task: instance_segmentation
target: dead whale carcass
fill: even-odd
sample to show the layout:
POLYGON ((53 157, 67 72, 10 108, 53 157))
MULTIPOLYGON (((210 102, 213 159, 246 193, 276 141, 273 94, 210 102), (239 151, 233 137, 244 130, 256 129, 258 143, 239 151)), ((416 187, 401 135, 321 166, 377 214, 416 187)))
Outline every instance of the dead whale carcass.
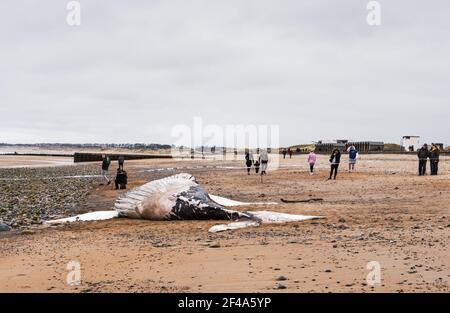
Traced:
POLYGON ((260 225, 262 223, 275 223, 297 221, 320 218, 319 216, 296 215, 266 211, 251 211, 243 212, 227 209, 226 207, 245 205, 276 204, 272 202, 260 203, 250 203, 240 202, 208 194, 196 181, 193 175, 183 173, 150 182, 129 191, 122 195, 115 201, 115 211, 101 211, 88 213, 68 218, 45 222, 50 224, 78 221, 101 220, 117 217, 123 217, 154 220, 230 220, 235 222, 225 225, 215 225, 209 231, 216 232, 260 225))
POLYGON ((119 216, 134 218, 154 220, 205 220, 209 219, 218 220, 236 220, 242 217, 249 217, 247 214, 226 209, 225 207, 212 200, 206 191, 196 182, 195 177, 189 174, 183 173, 158 180, 152 181, 139 187, 133 189, 118 198, 115 204, 115 208, 118 212, 119 216))

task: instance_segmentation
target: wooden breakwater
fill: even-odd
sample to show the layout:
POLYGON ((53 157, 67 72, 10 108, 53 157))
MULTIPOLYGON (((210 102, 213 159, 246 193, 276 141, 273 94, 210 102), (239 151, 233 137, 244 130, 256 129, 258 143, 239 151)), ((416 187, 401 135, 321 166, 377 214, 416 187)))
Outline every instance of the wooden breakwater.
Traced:
POLYGON ((71 158, 75 155, 71 154, 67 154, 49 153, 1 153, 0 155, 9 156, 28 156, 47 157, 69 157, 71 158))
POLYGON ((173 156, 166 154, 135 154, 103 153, 83 153, 77 152, 73 154, 74 163, 89 162, 93 162, 102 161, 103 155, 107 155, 110 159, 112 161, 118 160, 119 156, 123 156, 125 160, 129 160, 152 159, 162 159, 160 158, 169 159, 173 156))

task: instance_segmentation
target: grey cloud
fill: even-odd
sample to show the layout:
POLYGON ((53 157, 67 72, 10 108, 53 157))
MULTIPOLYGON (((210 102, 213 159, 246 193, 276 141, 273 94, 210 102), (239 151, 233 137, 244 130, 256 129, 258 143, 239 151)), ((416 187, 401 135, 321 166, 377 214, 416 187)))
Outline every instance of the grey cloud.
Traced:
POLYGON ((82 26, 70 27, 65 24, 65 1, 22 1, 4 0, 0 5, 0 142, 64 141, 69 142, 174 142, 169 133, 175 124, 192 124, 194 116, 201 116, 206 124, 280 124, 282 145, 316 140, 342 138, 383 140, 389 142, 399 142, 401 135, 418 134, 428 141, 450 142, 447 120, 449 115, 450 51, 450 22, 446 17, 450 4, 445 1, 426 2, 401 0, 382 2, 383 25, 371 28, 365 23, 367 1, 356 0, 334 1, 260 1, 147 1, 117 2, 94 0, 80 0, 82 8, 82 26))

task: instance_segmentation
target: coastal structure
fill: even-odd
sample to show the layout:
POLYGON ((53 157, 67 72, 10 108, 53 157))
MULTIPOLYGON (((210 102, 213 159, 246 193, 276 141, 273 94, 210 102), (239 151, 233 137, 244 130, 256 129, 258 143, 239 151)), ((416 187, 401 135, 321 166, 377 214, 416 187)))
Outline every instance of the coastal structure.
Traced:
POLYGON ((329 141, 327 142, 323 141, 319 141, 315 143, 315 153, 331 153, 334 149, 338 149, 342 152, 346 151, 349 147, 353 145, 358 151, 363 153, 374 152, 384 152, 384 142, 378 141, 351 141, 340 139, 341 140, 329 141))
POLYGON ((420 136, 403 136, 401 142, 402 149, 405 151, 415 151, 419 149, 420 148, 419 143, 420 145, 420 136))

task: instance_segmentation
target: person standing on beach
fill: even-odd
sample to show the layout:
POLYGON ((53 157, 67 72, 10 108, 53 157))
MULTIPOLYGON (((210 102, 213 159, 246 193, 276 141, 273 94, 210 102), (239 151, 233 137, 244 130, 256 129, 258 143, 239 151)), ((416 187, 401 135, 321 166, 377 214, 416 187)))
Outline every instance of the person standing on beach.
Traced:
POLYGON ((265 175, 267 174, 266 172, 268 165, 269 158, 268 157, 267 151, 264 149, 262 149, 260 155, 259 159, 261 166, 261 175, 265 175))
POLYGON ((292 154, 293 154, 292 150, 289 148, 288 147, 288 152, 290 159, 292 158, 292 154))
POLYGON ((124 168, 124 163, 125 159, 123 155, 118 157, 118 161, 119 169, 123 170, 124 168))
POLYGON ((251 166, 252 166, 254 160, 253 159, 253 154, 250 152, 246 152, 245 157, 246 162, 247 170, 248 175, 250 175, 251 166))
POLYGON ((286 149, 284 149, 282 150, 283 158, 284 160, 286 157, 287 152, 286 149))
POLYGON ((428 148, 428 145, 425 143, 418 151, 417 153, 419 161, 418 172, 419 170, 419 176, 424 176, 426 173, 426 169, 427 159, 430 155, 428 148))
POLYGON ((429 156, 430 160, 430 169, 431 175, 437 175, 438 173, 438 168, 440 149, 433 143, 432 142, 430 154, 429 156))
POLYGON ((336 178, 338 169, 340 162, 341 153, 340 152, 338 148, 334 149, 330 157, 330 161, 331 165, 330 175, 328 179, 331 180, 333 176, 334 181, 336 178), (334 177, 333 175, 334 173, 334 177))
POLYGON ((312 175, 314 170, 314 168, 316 161, 316 155, 313 150, 311 150, 308 156, 308 162, 310 169, 310 175, 312 175))
POLYGON ((349 160, 348 158, 349 168, 349 172, 353 172, 355 167, 357 156, 358 158, 358 152, 355 147, 353 145, 349 147, 348 150, 347 149, 349 160))
MULTIPOLYGON (((107 175, 108 175, 108 171, 110 163, 110 160, 108 156, 104 155, 102 155, 102 168, 101 175, 103 178, 107 183, 109 185, 111 181, 109 179, 107 175)), ((100 184, 103 185, 103 183, 100 184)))
POLYGON ((259 172, 260 167, 260 163, 257 159, 254 163, 255 171, 256 174, 260 173, 259 172))

